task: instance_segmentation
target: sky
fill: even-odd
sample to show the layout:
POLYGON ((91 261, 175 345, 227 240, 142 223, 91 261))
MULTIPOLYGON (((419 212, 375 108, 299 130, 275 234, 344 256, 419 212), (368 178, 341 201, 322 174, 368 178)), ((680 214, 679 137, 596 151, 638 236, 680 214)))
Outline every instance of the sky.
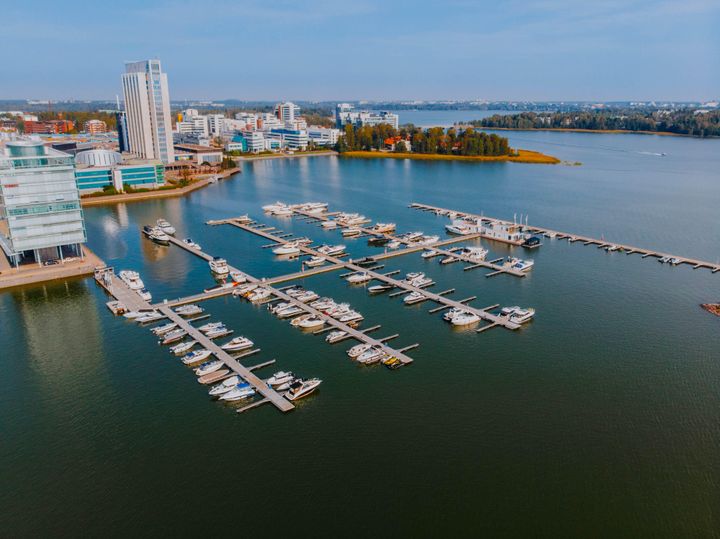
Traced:
POLYGON ((169 77, 171 99, 310 100, 477 100, 707 100, 720 98, 720 0, 544 0, 532 1, 316 0, 307 2, 279 0, 124 0, 116 2, 74 0, 6 2, 2 9, 3 45, 0 49, 0 99, 112 99, 121 92, 120 77, 126 61, 159 57, 169 77))

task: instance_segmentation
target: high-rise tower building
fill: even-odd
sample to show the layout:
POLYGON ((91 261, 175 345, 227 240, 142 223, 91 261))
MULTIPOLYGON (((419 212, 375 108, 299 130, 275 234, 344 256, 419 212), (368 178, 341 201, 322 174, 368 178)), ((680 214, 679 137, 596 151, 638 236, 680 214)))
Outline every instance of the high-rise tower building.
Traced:
POLYGON ((126 63, 126 71, 122 76, 129 147, 130 152, 143 159, 156 159, 166 163, 174 163, 174 153, 171 129, 170 104, 167 74, 162 72, 160 60, 155 59, 136 62, 126 63))

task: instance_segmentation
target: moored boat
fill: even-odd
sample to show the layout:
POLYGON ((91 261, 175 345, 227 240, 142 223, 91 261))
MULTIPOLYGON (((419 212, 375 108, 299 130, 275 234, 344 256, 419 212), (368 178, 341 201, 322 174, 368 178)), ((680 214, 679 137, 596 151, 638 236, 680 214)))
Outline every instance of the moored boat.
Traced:
POLYGON ((298 379, 290 385, 286 396, 289 400, 294 401, 304 397, 315 391, 323 381, 314 377, 313 379, 306 380, 298 379))
POLYGON ((193 249, 200 250, 201 250, 201 246, 190 238, 183 238, 182 243, 193 249))
POLYGON ((219 257, 215 257, 208 262, 210 268, 213 273, 220 276, 226 275, 230 272, 227 262, 224 258, 219 257))
POLYGON ((366 283, 372 280, 373 278, 369 273, 363 272, 359 272, 350 275, 346 277, 346 281, 351 284, 361 284, 366 283))
POLYGON ((198 362, 206 360, 213 353, 210 351, 205 349, 201 349, 187 354, 181 358, 182 362, 187 365, 191 365, 198 362))
POLYGON ((171 236, 176 233, 176 229, 166 220, 161 218, 156 221, 156 224, 159 229, 166 234, 171 236))
POLYGON ((326 336, 325 341, 331 344, 338 342, 343 339, 348 335, 346 331, 337 330, 331 332, 326 336))
POLYGON ((220 348, 226 351, 235 352, 247 349, 252 347, 254 343, 249 339, 243 336, 239 336, 234 338, 221 346, 220 348))
POLYGON ((197 376, 203 376, 209 374, 218 370, 224 365, 223 361, 219 360, 215 360, 204 363, 195 369, 194 371, 197 376))
POLYGON ((313 256, 308 260, 303 262, 305 266, 310 267, 318 267, 324 265, 326 261, 325 257, 313 256))
POLYGON ((243 382, 239 376, 235 375, 230 377, 215 385, 211 387, 208 393, 212 396, 218 396, 226 393, 234 389, 238 384, 243 382))

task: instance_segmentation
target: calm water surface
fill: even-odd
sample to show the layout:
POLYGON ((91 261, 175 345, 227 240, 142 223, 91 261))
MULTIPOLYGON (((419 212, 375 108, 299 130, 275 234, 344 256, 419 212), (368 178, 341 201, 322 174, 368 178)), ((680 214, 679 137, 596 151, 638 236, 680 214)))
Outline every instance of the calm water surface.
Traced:
MULTIPOLYGON (((405 308, 399 298, 369 297, 363 287, 350 288, 335 273, 309 278, 304 284, 320 293, 350 302, 366 315, 365 325, 382 324, 379 335, 400 334, 397 346, 419 342, 413 366, 393 372, 383 368, 360 368, 344 356, 349 344, 331 346, 272 317, 265 309, 225 297, 204 303, 207 310, 263 349, 253 362, 277 357, 278 367, 325 380, 319 392, 285 416, 268 405, 238 417, 231 408, 211 401, 192 373, 160 347, 149 332, 108 313, 105 295, 87 279, 0 294, 2 376, 0 380, 0 523, 4 536, 187 536, 234 530, 308 536, 616 536, 717 537, 720 465, 719 322, 698 307, 701 302, 720 299, 720 273, 661 265, 654 261, 550 239, 532 255, 537 264, 528 278, 484 277, 484 271, 463 272, 460 264, 441 267, 414 254, 388 261, 386 269, 423 270, 438 282, 436 289, 456 288, 455 298, 477 295, 477 307, 497 303, 535 306, 538 318, 518 333, 497 329, 481 334, 452 330, 424 305, 405 308)), ((275 201, 325 200, 335 209, 360 211, 378 220, 398 222, 399 229, 441 233, 445 219, 406 208, 414 200, 506 218, 526 213, 531 223, 715 261, 719 258, 720 142, 668 137, 517 132, 510 135, 512 145, 548 152, 583 166, 444 163, 326 158, 262 161, 244 165, 242 174, 184 198, 86 209, 90 247, 111 266, 137 269, 157 300, 194 293, 213 283, 206 264, 179 249, 159 247, 142 239, 138 228, 162 216, 177 225, 179 237, 191 236, 207 250, 260 277, 299 270, 299 263, 276 261, 260 239, 234 228, 204 226, 205 220, 249 213, 261 218, 260 205, 275 201)), ((261 217, 264 223, 321 240, 339 242, 339 235, 296 220, 261 217)), ((493 258, 524 251, 485 241, 493 258)), ((345 240, 354 256, 374 251, 359 240, 345 240)))

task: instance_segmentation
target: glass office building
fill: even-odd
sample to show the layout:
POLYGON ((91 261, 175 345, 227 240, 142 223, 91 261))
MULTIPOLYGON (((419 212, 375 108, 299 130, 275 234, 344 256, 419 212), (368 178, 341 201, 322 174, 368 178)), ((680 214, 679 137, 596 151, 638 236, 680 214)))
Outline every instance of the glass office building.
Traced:
POLYGON ((75 175, 75 165, 73 156, 44 146, 42 142, 23 140, 7 142, 4 152, 0 152, 0 246, 14 265, 31 261, 41 264, 46 261, 62 259, 67 256, 83 256, 81 245, 86 242, 86 234, 75 175))

